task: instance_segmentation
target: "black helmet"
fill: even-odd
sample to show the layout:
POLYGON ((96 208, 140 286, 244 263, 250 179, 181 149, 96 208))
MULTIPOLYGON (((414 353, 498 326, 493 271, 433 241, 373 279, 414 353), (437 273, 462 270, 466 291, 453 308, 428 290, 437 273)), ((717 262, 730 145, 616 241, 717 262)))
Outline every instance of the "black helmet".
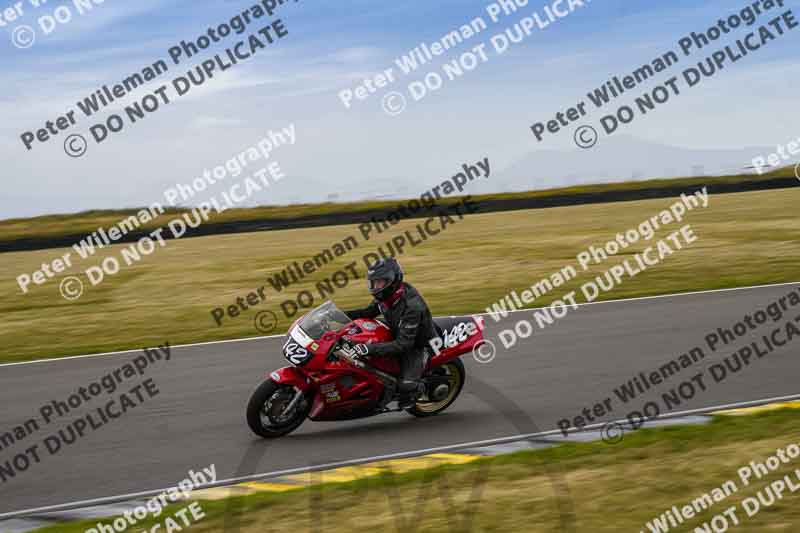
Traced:
POLYGON ((367 275, 368 287, 370 294, 378 300, 385 300, 398 288, 403 279, 403 273, 399 263, 392 257, 387 259, 380 259, 369 267, 367 275))

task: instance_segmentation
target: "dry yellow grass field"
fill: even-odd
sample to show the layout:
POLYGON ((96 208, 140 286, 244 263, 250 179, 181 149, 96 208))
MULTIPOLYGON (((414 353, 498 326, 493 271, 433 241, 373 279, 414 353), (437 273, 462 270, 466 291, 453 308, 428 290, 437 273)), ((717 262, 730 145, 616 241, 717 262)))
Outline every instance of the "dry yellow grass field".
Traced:
MULTIPOLYGON (((122 245, 106 248, 93 258, 76 262, 72 269, 23 295, 14 279, 69 251, 56 249, 3 254, 0 265, 1 361, 17 361, 155 345, 168 339, 172 344, 262 335, 253 324, 257 311, 272 310, 280 317, 277 334, 292 322, 281 313, 280 302, 326 278, 354 260, 361 275, 365 270, 361 257, 403 231, 414 227, 420 220, 408 220, 365 242, 354 225, 216 236, 168 241, 167 245, 93 287, 81 272, 108 255, 120 256, 122 245), (279 295, 266 280, 293 261, 301 262, 353 234, 360 246, 279 295), (267 300, 217 327, 211 315, 212 308, 224 307, 264 285, 267 300), (79 274, 87 288, 80 300, 68 301, 59 295, 59 281, 69 274, 79 274)), ((575 255, 590 245, 601 246, 608 240, 668 207, 675 199, 653 200, 471 215, 399 257, 410 281, 420 289, 436 315, 479 312, 512 289, 520 290, 569 264, 576 265, 575 255)), ((694 210, 685 216, 698 238, 697 242, 603 296, 609 299, 800 280, 800 219, 797 215, 800 202, 800 188, 711 196, 709 208, 694 210)), ((343 307, 365 304, 369 298, 362 278, 337 291, 333 299, 343 307)), ((620 256, 580 276, 566 286, 535 303, 541 305, 582 284, 620 260, 620 256)), ((647 244, 639 243, 624 252, 629 255, 641 251, 647 244)), ((659 238, 679 228, 678 223, 659 233, 659 238)))
MULTIPOLYGON (((615 191, 627 191, 671 187, 692 187, 704 184, 728 185, 787 177, 794 177, 794 168, 786 167, 760 175, 747 174, 712 177, 673 178, 598 184, 590 184, 550 189, 521 192, 488 194, 475 197, 484 200, 501 200, 531 198, 544 198, 561 195, 590 194, 615 191)), ((70 214, 45 215, 36 217, 0 220, 0 241, 31 237, 53 237, 93 232, 99 227, 108 227, 135 213, 136 209, 96 210, 70 214)), ((397 203, 388 201, 366 201, 350 203, 307 204, 230 209, 215 216, 213 221, 226 223, 243 221, 292 219, 314 215, 357 212, 371 210, 390 210, 397 203)), ((185 208, 168 208, 167 213, 144 225, 142 229, 153 229, 169 221, 172 216, 185 212, 185 208)), ((456 201, 453 197, 442 200, 444 204, 456 201)))

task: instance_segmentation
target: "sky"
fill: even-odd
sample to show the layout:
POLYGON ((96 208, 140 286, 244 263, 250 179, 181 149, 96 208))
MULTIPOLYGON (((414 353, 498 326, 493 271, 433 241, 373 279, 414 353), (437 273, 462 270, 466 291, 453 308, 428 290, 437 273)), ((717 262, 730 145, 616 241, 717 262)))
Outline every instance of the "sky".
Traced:
MULTIPOLYGON (((0 156, 4 183, 0 219, 108 208, 136 207, 163 200, 163 191, 177 183, 187 183, 253 145, 267 133, 294 124, 296 144, 277 148, 272 154, 286 177, 247 199, 243 206, 344 200, 385 195, 415 196, 457 173, 463 164, 490 157, 495 173, 530 160, 530 189, 552 183, 552 176, 537 176, 536 152, 562 151, 565 163, 584 153, 574 142, 574 129, 585 122, 600 130, 600 118, 613 109, 591 110, 589 116, 536 143, 529 126, 554 118, 613 76, 623 76, 677 46, 678 40, 692 32, 704 32, 719 19, 740 11, 748 2, 710 1, 594 0, 498 55, 493 51, 490 38, 552 2, 533 2, 493 22, 486 9, 493 2, 460 0, 390 2, 381 0, 300 1, 281 6, 271 19, 255 20, 241 36, 231 35, 196 56, 170 68, 163 76, 89 119, 78 112, 76 125, 27 151, 19 137, 76 108, 76 102, 106 84, 110 86, 160 59, 169 60, 167 50, 184 40, 190 41, 255 4, 250 1, 104 0, 79 17, 74 1, 49 1, 37 8, 23 0, 23 16, 0 27, 0 113, 0 156), (88 128, 232 45, 279 17, 290 34, 230 69, 99 144, 92 140, 88 128), (483 17, 488 28, 409 76, 402 75, 393 60, 421 43, 432 43, 477 17, 483 17), (485 42, 488 60, 415 102, 408 86, 431 72, 443 75, 442 65, 485 42), (393 66, 396 81, 346 109, 338 94, 393 66), (70 133, 89 138, 86 154, 75 159, 65 155, 63 142, 70 133), (52 16, 58 6, 67 6, 74 17, 45 34, 41 17, 52 16), (381 105, 390 90, 403 94, 408 104, 402 114, 390 115, 381 105), (12 35, 21 24, 36 31, 36 41, 27 49, 13 46, 12 35)), ((799 27, 614 133, 620 139, 664 145, 699 150, 755 150, 749 147, 773 147, 800 138, 797 123, 800 31, 799 27)), ((789 9, 798 10, 798 0, 787 0, 783 7, 761 17, 753 28, 740 28, 619 99, 612 107, 632 103, 634 98, 789 9)), ((595 154, 599 167, 620 161, 619 142, 604 152, 602 130, 595 154)), ((235 181, 229 177, 206 194, 217 194, 235 181)), ((17 2, 0 0, 0 13, 17 2)))

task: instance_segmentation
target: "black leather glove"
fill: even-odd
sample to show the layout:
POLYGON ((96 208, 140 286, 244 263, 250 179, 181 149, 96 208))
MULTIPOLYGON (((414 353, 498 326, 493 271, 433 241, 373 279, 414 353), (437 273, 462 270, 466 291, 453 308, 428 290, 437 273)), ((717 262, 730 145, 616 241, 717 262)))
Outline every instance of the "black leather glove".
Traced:
POLYGON ((368 345, 364 344, 355 344, 348 340, 343 338, 340 342, 341 348, 348 356, 353 358, 360 359, 364 358, 369 355, 369 350, 368 345))

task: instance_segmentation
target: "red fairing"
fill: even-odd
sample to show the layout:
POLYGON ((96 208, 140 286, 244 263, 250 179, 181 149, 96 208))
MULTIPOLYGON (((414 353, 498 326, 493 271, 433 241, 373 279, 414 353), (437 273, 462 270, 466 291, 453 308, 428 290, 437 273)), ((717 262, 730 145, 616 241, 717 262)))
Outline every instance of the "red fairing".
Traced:
POLYGON ((428 366, 429 368, 442 365, 473 350, 478 343, 483 341, 484 320, 482 316, 474 315, 461 322, 462 326, 448 330, 445 330, 443 339, 435 340, 431 340, 431 347, 433 348, 434 354, 428 366))
POLYGON ((379 321, 366 319, 358 319, 353 322, 362 332, 347 336, 354 342, 359 343, 376 343, 391 342, 393 338, 390 330, 386 325, 379 321))
POLYGON ((284 367, 270 373, 268 377, 278 383, 294 386, 304 392, 307 392, 311 387, 311 382, 302 371, 295 367, 284 367))
MULTIPOLYGON (((367 344, 389 342, 393 340, 390 329, 386 325, 379 321, 366 319, 358 319, 353 322, 361 332, 347 335, 353 343, 362 343, 367 344)), ((370 364, 378 369, 393 375, 399 375, 400 371, 400 366, 398 360, 393 357, 383 357, 375 356, 370 358, 370 364)))

